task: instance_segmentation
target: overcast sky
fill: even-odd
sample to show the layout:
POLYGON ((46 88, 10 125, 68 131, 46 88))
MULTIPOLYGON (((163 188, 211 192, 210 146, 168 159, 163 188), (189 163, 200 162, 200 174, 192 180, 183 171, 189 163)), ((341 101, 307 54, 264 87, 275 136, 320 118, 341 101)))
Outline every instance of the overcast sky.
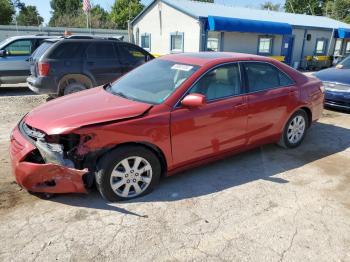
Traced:
MULTIPOLYGON (((44 19, 44 24, 48 23, 49 20, 51 15, 50 12, 51 11, 50 4, 50 0, 40 0, 40 4, 38 5, 39 0, 21 0, 27 5, 33 5, 37 6, 37 8, 40 14, 44 19)), ((263 3, 267 1, 268 0, 215 0, 216 3, 231 5, 243 6, 258 7, 263 3)), ((114 0, 91 0, 92 5, 93 4, 99 4, 104 8, 109 11, 114 2, 114 0)), ((283 4, 285 0, 269 0, 272 1, 270 2, 283 4)), ((152 1, 150 0, 142 0, 142 3, 146 5, 150 3, 152 1)))

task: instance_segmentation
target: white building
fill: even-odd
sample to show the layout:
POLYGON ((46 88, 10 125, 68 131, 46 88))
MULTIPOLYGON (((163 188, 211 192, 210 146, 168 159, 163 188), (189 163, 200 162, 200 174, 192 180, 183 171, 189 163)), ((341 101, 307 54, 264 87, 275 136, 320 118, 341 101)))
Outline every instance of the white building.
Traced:
POLYGON ((214 51, 228 51, 273 56, 292 65, 304 61, 306 56, 345 56, 350 54, 350 25, 326 17, 322 17, 261 10, 228 6, 216 4, 182 0, 154 0, 131 22, 134 42, 153 53, 160 55, 179 52, 214 51))

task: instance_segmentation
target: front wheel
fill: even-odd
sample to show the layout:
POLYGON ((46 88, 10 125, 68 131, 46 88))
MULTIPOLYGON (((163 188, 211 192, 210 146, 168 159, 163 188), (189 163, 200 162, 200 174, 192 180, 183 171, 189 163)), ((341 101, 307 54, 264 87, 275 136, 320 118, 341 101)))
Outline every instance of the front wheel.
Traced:
POLYGON ((143 147, 134 146, 133 146, 119 148, 108 153, 99 161, 99 169, 95 174, 97 188, 103 197, 107 200, 112 202, 122 200, 132 199, 149 193, 158 183, 161 172, 161 168, 159 160, 153 152, 143 147))
POLYGON ((298 110, 298 111, 294 113, 288 121, 285 127, 282 135, 280 140, 278 144, 283 147, 286 148, 294 148, 300 145, 304 139, 307 131, 308 124, 308 117, 305 111, 303 110, 298 110))

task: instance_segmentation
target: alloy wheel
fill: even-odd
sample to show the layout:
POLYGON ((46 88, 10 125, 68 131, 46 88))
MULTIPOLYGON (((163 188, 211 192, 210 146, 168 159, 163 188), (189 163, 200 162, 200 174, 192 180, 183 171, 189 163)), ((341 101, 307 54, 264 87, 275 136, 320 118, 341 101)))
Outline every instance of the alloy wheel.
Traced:
POLYGON ((145 159, 141 157, 137 156, 133 156, 124 159, 117 164, 114 168, 111 175, 110 180, 110 184, 113 191, 119 196, 125 198, 129 198, 137 196, 143 193, 147 189, 150 184, 152 180, 152 167, 149 162, 145 159))
POLYGON ((306 123, 305 118, 301 115, 296 115, 291 121, 288 127, 287 134, 288 141, 292 144, 296 144, 297 143, 302 139, 305 132, 306 127, 306 123))

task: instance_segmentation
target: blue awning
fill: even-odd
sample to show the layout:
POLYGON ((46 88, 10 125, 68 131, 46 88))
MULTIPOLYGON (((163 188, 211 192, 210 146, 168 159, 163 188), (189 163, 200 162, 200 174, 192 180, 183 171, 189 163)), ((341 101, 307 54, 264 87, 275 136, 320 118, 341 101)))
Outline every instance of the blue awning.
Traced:
POLYGON ((290 24, 286 23, 273 22, 256 20, 242 19, 225 17, 213 16, 208 16, 208 30, 213 31, 221 31, 240 32, 257 33, 274 34, 287 35, 292 34, 292 28, 290 24))
POLYGON ((343 39, 346 38, 350 38, 350 29, 342 28, 338 28, 338 29, 335 35, 335 38, 339 38, 343 39))

